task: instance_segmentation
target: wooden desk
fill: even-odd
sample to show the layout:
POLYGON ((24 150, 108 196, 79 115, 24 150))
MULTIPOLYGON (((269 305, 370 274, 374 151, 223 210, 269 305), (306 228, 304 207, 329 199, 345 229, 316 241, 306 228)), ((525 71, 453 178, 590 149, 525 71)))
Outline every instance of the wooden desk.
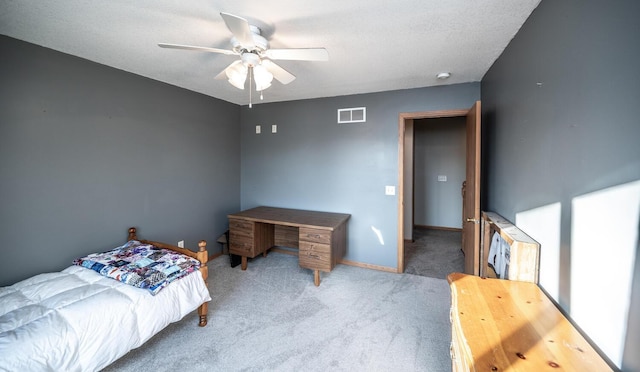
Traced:
POLYGON ((451 314, 452 332, 451 354, 453 371, 608 371, 613 370, 551 301, 541 289, 534 283, 487 278, 452 272, 447 278, 451 288, 452 302, 451 314))
POLYGON ((268 207, 262 206, 228 215, 229 223, 229 253, 242 256, 241 266, 242 270, 246 270, 247 264, 247 258, 253 258, 260 254, 266 255, 267 251, 274 246, 284 246, 298 249, 299 265, 304 268, 314 270, 314 282, 317 287, 320 283, 320 271, 330 272, 343 256, 346 250, 347 224, 350 215, 346 214, 268 207))

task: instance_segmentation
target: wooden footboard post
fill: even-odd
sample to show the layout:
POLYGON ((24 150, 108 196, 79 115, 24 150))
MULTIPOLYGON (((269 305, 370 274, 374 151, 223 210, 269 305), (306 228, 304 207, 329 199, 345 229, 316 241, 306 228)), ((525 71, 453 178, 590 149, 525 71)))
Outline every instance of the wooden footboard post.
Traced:
MULTIPOLYGON (((205 240, 201 240, 198 244, 199 250, 197 253, 197 259, 201 262, 200 271, 205 282, 208 287, 208 269, 207 265, 208 257, 208 253, 206 249, 207 242, 205 240)), ((208 302, 205 302, 198 307, 199 322, 198 326, 203 327, 207 325, 208 319, 208 302)))

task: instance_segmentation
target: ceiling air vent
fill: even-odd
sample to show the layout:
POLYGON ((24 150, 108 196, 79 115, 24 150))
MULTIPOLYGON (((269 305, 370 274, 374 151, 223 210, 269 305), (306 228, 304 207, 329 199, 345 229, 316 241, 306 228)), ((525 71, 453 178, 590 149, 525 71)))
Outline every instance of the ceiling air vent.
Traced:
POLYGON ((357 107, 355 108, 350 108, 338 109, 337 113, 337 117, 338 123, 353 123, 366 122, 366 107, 357 107))

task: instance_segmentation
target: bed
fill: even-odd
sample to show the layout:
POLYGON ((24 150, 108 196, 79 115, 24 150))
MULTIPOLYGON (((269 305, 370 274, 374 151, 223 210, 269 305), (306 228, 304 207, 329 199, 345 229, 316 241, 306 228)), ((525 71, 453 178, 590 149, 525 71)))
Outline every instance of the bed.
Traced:
POLYGON ((200 241, 198 253, 163 243, 137 239, 135 228, 130 228, 127 242, 113 251, 98 253, 79 258, 70 266, 60 272, 40 274, 7 287, 0 287, 0 371, 36 371, 40 370, 71 371, 99 371, 131 350, 140 346, 165 327, 197 309, 199 327, 207 325, 207 306, 211 298, 206 285, 207 273, 207 260, 206 241, 200 241), (154 262, 141 264, 139 260, 134 263, 144 268, 137 271, 150 275, 124 274, 124 267, 134 265, 132 256, 150 252, 154 262), (119 255, 114 268, 100 270, 100 260, 108 254, 119 255), (170 268, 171 262, 183 269, 178 273, 175 267, 170 268), (117 273, 116 277, 105 276, 106 271, 117 273), (157 274, 164 270, 167 274, 157 274), (130 259, 129 265, 123 264, 130 259), (165 279, 157 279, 164 275, 165 279))

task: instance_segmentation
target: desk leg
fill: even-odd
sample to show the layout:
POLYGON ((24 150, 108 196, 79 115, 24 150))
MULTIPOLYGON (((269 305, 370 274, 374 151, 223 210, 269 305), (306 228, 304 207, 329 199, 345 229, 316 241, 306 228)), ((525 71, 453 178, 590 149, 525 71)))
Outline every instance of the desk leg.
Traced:
POLYGON ((319 286, 320 284, 320 271, 318 270, 314 270, 314 282, 315 286, 319 286))
POLYGON ((246 270, 247 266, 247 258, 246 256, 242 256, 241 259, 241 270, 246 270))

